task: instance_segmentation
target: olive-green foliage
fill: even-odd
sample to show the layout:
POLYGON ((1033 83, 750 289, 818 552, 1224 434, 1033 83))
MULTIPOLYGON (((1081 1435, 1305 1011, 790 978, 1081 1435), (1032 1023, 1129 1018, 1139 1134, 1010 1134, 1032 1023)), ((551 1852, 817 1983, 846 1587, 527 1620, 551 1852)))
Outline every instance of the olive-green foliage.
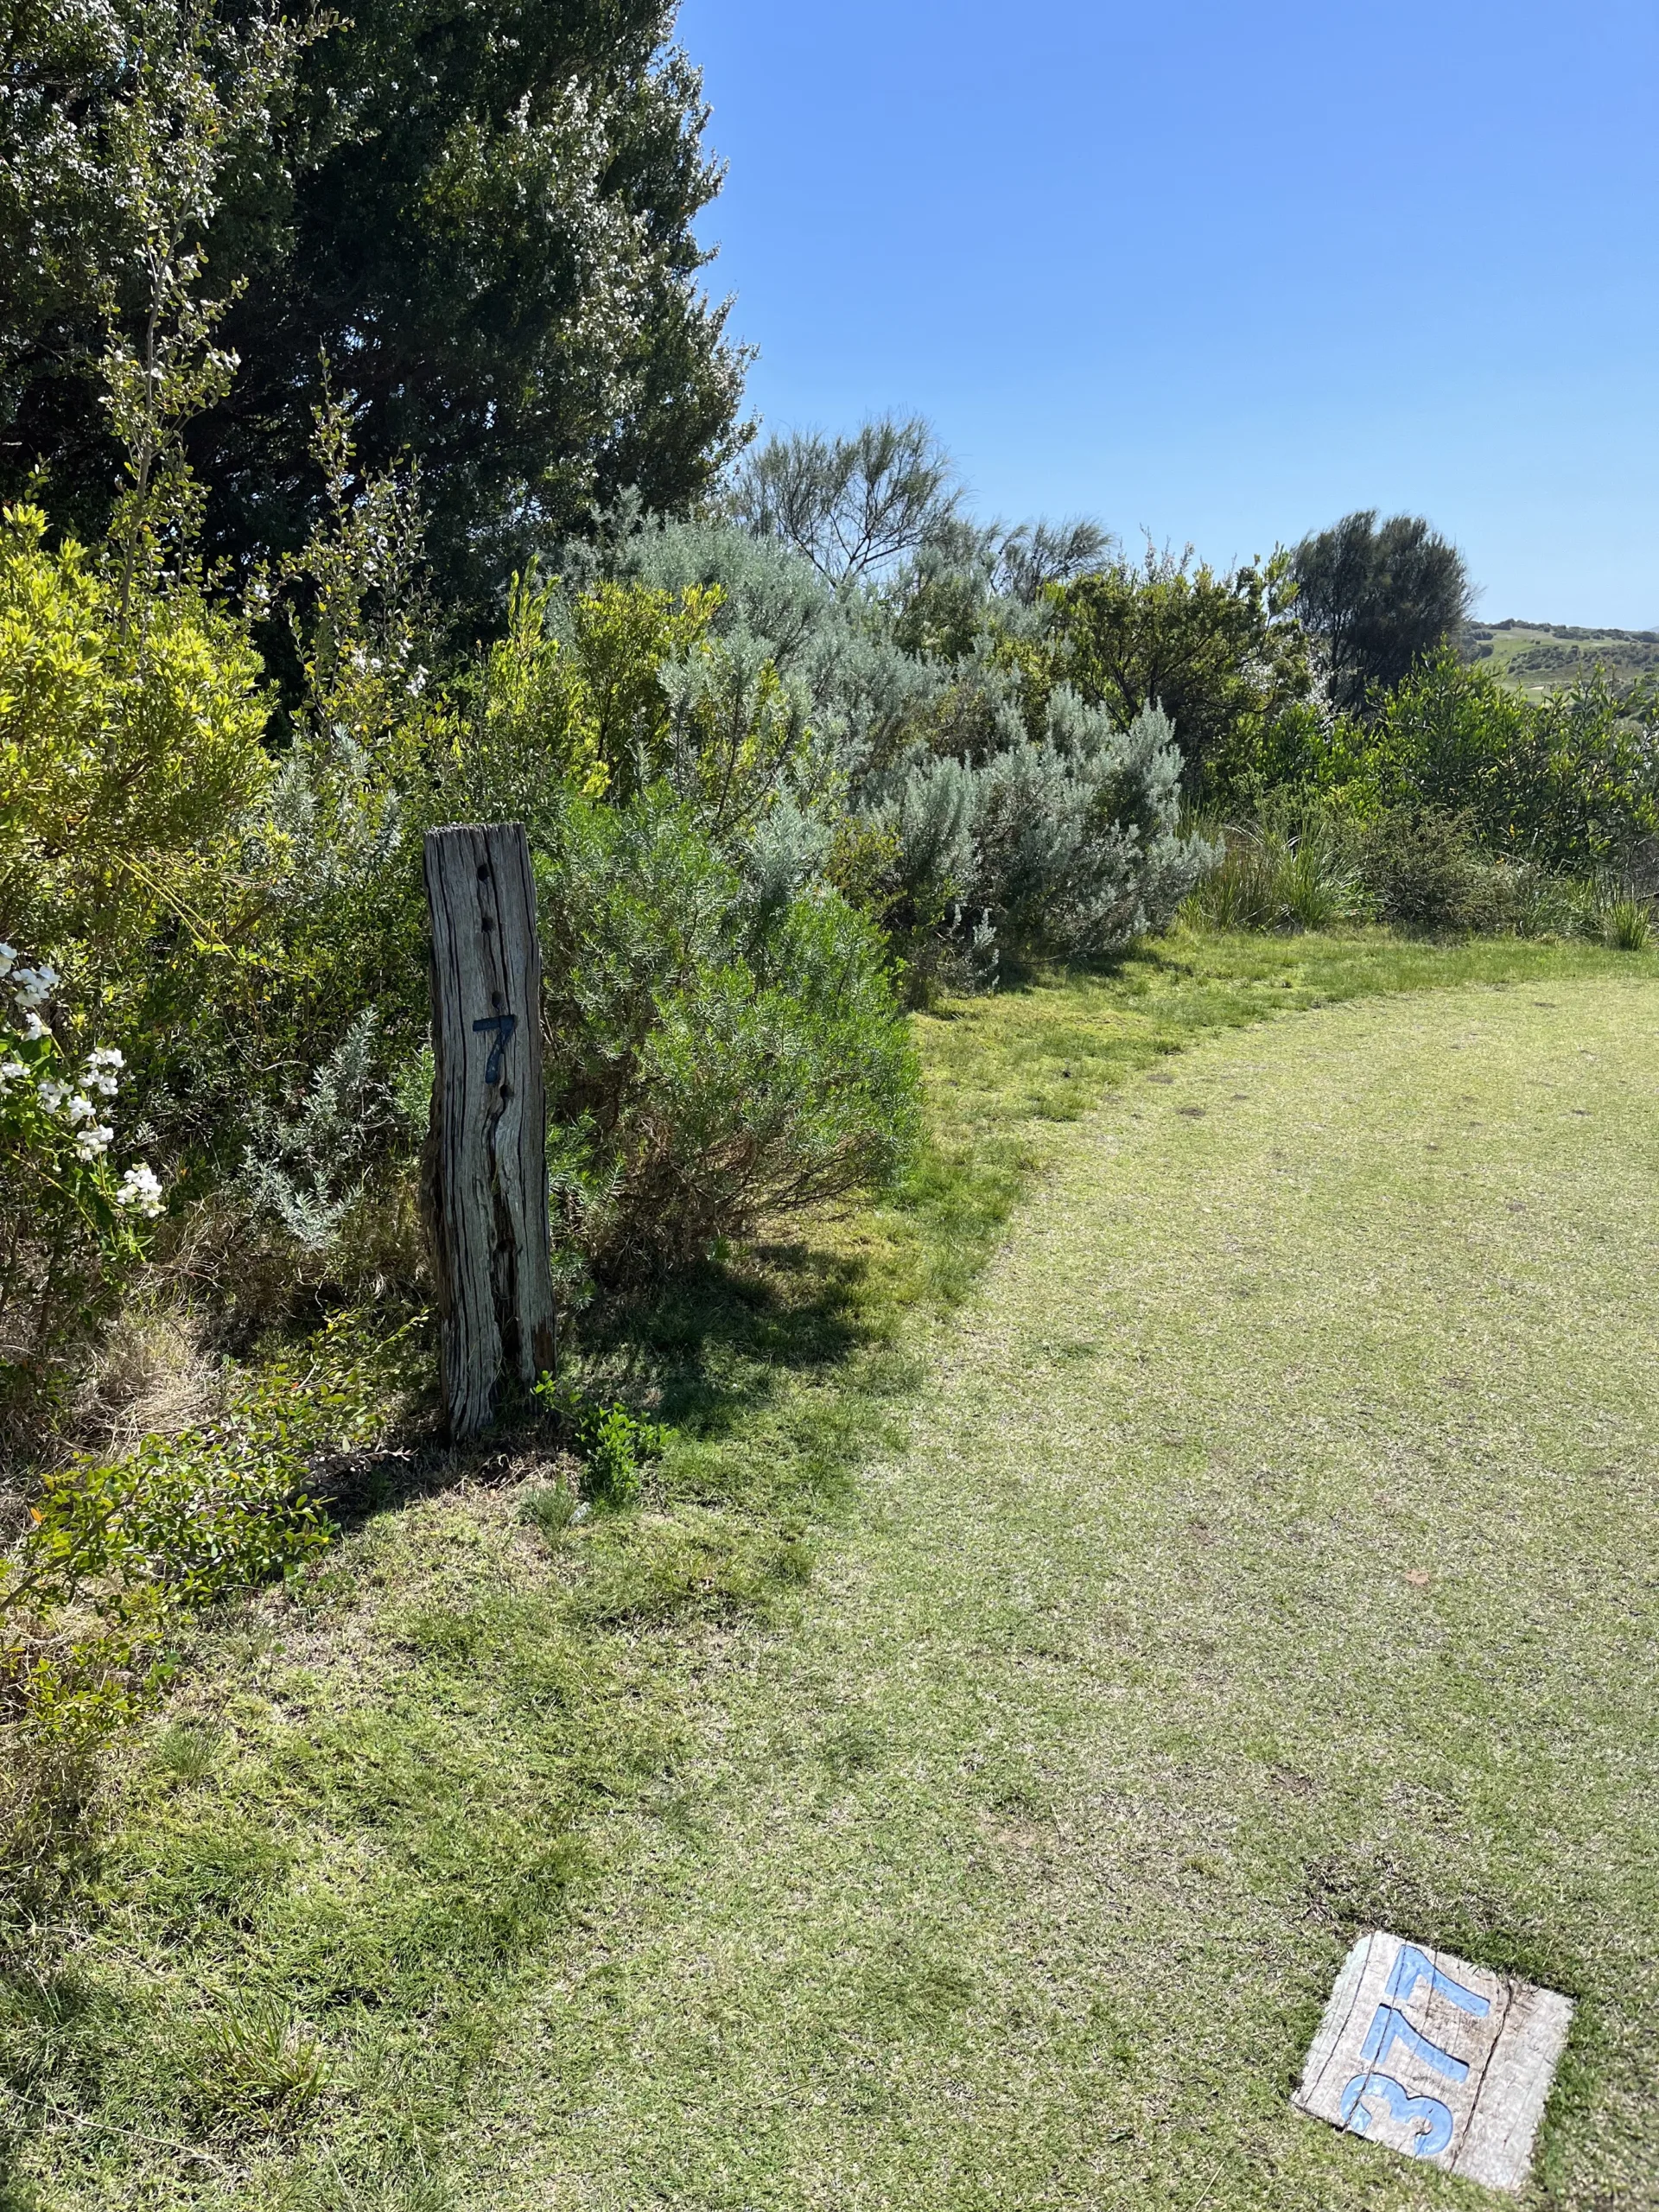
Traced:
POLYGON ((1124 728, 1150 702, 1172 718, 1182 757, 1184 788, 1191 799, 1226 779, 1270 737, 1279 719, 1308 696, 1312 681, 1303 632, 1293 619, 1287 562, 1281 556, 1224 574, 1149 550, 1141 565, 1120 561, 1049 589, 1050 625, 1037 661, 1048 680, 1069 683, 1090 703, 1104 705, 1124 728))
POLYGON ((1447 648, 1415 671, 1362 721, 1350 717, 1301 718, 1262 746, 1250 766, 1259 788, 1334 801, 1359 817, 1396 810, 1434 810, 1462 818, 1471 836, 1485 852, 1582 874, 1627 864, 1637 847, 1659 826, 1659 768, 1656 765, 1654 702, 1641 690, 1620 691, 1596 671, 1580 685, 1535 702, 1499 683, 1483 666, 1464 666, 1447 648))
POLYGON ((1281 720, 1235 773, 1232 791, 1257 818, 1255 830, 1233 833, 1227 866, 1200 901, 1213 919, 1260 910, 1262 926, 1289 920, 1283 899, 1264 887, 1288 859, 1306 866, 1308 824, 1343 849, 1336 912, 1373 918, 1408 931, 1601 931, 1606 906, 1645 873, 1659 815, 1659 764, 1654 704, 1648 691, 1616 688, 1598 670, 1575 688, 1533 702, 1498 683, 1484 668, 1463 666, 1448 647, 1416 669, 1389 695, 1371 695, 1366 718, 1303 710, 1281 720))
POLYGON ((1376 718, 1374 732, 1358 744, 1351 779, 1387 806, 1436 807, 1466 815, 1472 833, 1486 849, 1579 871, 1626 862, 1636 843, 1659 828, 1659 785, 1652 732, 1599 671, 1580 685, 1534 702, 1507 689, 1484 669, 1461 666, 1448 649, 1398 689, 1376 718))
POLYGON ((768 912, 699 829, 694 811, 659 789, 620 809, 568 794, 546 805, 533 826, 544 974, 547 1081, 563 1187, 576 1235, 601 1268, 626 1271, 690 1261, 718 1236, 744 1233, 760 1220, 887 1178, 901 1160, 915 1125, 913 1059, 874 934, 833 891, 805 891, 768 912))
POLYGON ((1389 809, 1370 822, 1364 842, 1365 874, 1381 920, 1408 934, 1458 933, 1471 928, 1477 913, 1478 874, 1465 822, 1438 807, 1389 809))

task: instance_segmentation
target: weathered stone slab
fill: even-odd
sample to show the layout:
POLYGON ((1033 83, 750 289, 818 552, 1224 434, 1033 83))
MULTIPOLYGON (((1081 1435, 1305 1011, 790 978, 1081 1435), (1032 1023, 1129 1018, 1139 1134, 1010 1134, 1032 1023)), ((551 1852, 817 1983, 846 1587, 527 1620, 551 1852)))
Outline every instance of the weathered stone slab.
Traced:
POLYGON ((1361 1936, 1344 1961, 1292 2104, 1304 2113, 1491 2188, 1520 2191, 1529 2178, 1534 2140, 1573 2011, 1571 1999, 1385 1932, 1361 1936))

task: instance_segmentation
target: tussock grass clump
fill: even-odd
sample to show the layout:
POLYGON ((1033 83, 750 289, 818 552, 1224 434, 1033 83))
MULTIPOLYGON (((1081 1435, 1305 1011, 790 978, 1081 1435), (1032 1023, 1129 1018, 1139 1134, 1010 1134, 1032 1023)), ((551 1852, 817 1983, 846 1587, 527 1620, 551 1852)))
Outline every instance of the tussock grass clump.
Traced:
POLYGON ((1651 935, 1651 921, 1648 905, 1629 892, 1616 894, 1604 908, 1603 923, 1607 944, 1621 951, 1640 951, 1648 948, 1651 935))

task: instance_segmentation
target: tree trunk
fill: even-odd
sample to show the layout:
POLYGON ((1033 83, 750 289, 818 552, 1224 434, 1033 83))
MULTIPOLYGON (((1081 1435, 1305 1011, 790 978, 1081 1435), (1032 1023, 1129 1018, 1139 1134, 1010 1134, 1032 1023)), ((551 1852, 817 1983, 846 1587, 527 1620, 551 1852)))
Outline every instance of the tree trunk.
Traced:
POLYGON ((423 1192, 441 1319, 442 1385, 451 1439, 460 1441, 486 1428, 496 1415, 502 1382, 517 1395, 556 1364, 555 1313, 551 1287, 540 1022, 541 976, 533 880, 525 833, 518 823, 448 826, 425 836, 424 870, 432 936, 432 1016, 435 1071, 423 1192))

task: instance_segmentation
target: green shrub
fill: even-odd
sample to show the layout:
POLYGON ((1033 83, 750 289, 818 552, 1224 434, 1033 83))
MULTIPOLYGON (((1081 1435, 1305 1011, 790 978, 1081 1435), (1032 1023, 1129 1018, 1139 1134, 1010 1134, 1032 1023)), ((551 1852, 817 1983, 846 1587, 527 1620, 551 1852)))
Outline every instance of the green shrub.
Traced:
POLYGON ((1366 723, 1338 718, 1281 766, 1304 791, 1323 792, 1361 816, 1458 817, 1468 842, 1486 854, 1586 878, 1603 867, 1622 868, 1659 825, 1659 785, 1649 697, 1620 692, 1598 671, 1574 688, 1535 702, 1507 688, 1484 668, 1464 666, 1448 649, 1409 677, 1366 723))
POLYGON ((17 506, 0 517, 0 936, 35 944, 54 956, 73 948, 88 976, 143 994, 151 935, 218 938, 233 873, 223 869, 223 841, 269 780, 271 765, 262 742, 269 707, 260 692, 261 664, 235 617, 185 584, 143 596, 124 617, 116 575, 72 539, 49 550, 42 513, 17 506))
POLYGON ((1362 876, 1380 920, 1408 934, 1461 934, 1473 925, 1478 912, 1478 878, 1465 821, 1441 810, 1398 808, 1376 817, 1368 826, 1359 860, 1362 876))
POLYGON ((620 809, 568 795, 537 824, 537 867, 546 992, 547 1077, 556 1179, 568 1235, 605 1271, 621 1275, 684 1262, 762 1220, 888 1178, 905 1155, 918 1119, 915 1059, 875 934, 835 893, 806 891, 769 911, 699 830, 690 810, 658 790, 620 809))
POLYGON ((1039 656, 1052 679, 1071 684, 1091 704, 1102 704, 1122 728, 1151 702, 1170 716, 1180 750, 1186 796, 1198 800, 1216 778, 1225 782, 1239 760, 1266 741, 1279 717, 1306 698, 1311 684, 1306 636, 1289 613, 1288 560, 1283 554, 1224 575, 1192 563, 1191 553, 1178 561, 1149 547, 1144 563, 1110 562, 1047 593, 1051 620, 1039 656))
MULTIPOLYGON (((617 1510, 634 1503, 640 1491, 642 1463, 661 1455, 667 1436, 662 1427, 642 1420, 619 1403, 600 1404, 571 1383, 546 1376, 536 1385, 535 1395, 564 1445, 581 1454, 587 1464, 583 1491, 593 1502, 617 1510)), ((573 1517, 568 1491, 540 1492, 526 1504, 526 1513, 551 1541, 573 1517)))
POLYGON ((269 709, 245 626, 187 573, 145 578, 124 604, 118 559, 92 556, 71 539, 50 550, 39 512, 19 506, 0 518, 0 937, 48 959, 60 977, 55 1031, 67 1052, 83 1055, 95 1042, 125 1051, 134 1114, 156 1133, 146 1141, 164 1172, 178 1151, 211 1138, 213 1122, 245 1081, 245 1052, 226 1042, 246 1033, 257 995, 268 887, 243 863, 242 825, 271 778, 263 740, 269 709), (218 1088, 203 1076, 219 1059, 241 1061, 218 1088))

